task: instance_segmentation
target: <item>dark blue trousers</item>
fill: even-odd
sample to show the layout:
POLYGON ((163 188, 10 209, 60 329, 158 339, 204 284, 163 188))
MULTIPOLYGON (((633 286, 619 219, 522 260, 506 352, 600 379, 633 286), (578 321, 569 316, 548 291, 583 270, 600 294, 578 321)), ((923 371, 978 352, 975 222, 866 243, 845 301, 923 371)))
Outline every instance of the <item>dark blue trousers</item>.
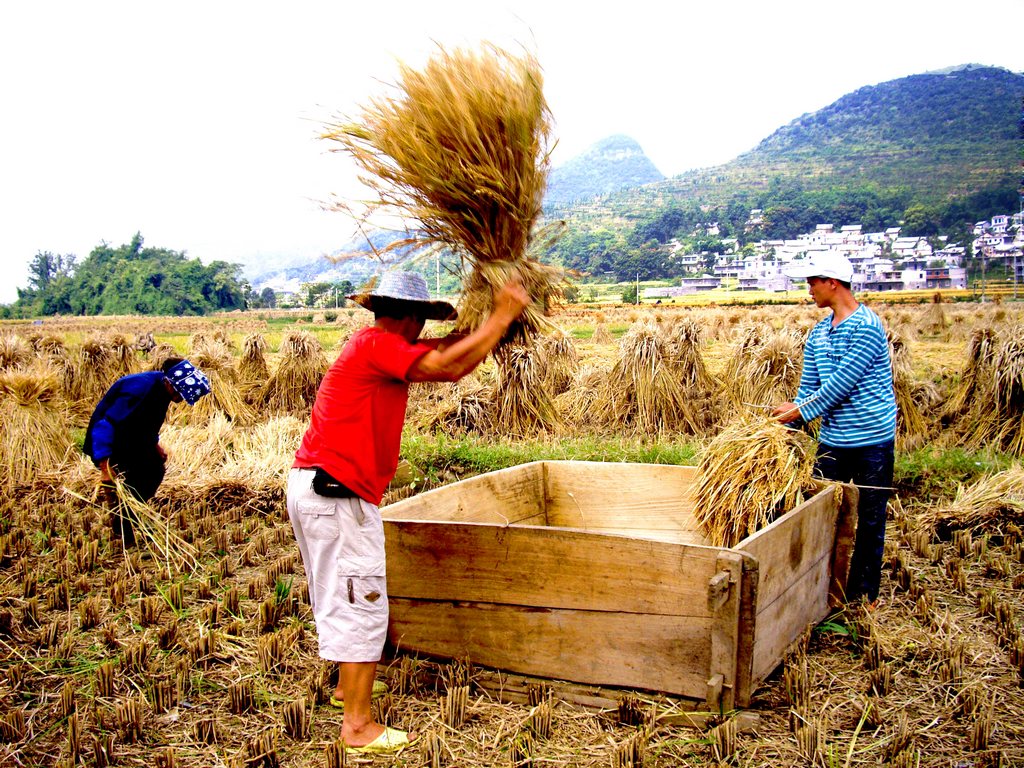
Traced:
POLYGON ((894 470, 894 440, 879 445, 850 448, 839 448, 819 443, 815 467, 816 473, 828 480, 852 483, 859 489, 858 520, 855 543, 847 586, 847 601, 852 602, 862 597, 871 602, 878 597, 884 548, 887 503, 890 497, 894 470))

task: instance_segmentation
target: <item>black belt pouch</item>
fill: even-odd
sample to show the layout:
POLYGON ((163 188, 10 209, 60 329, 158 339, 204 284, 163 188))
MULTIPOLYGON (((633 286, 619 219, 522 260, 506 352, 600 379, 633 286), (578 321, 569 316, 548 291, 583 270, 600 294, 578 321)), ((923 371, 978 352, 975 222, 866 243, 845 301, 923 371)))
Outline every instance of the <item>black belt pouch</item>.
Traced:
POLYGON ((318 495, 326 497, 352 497, 356 495, 346 486, 338 481, 332 476, 324 470, 320 468, 315 468, 314 476, 311 486, 313 491, 318 495))

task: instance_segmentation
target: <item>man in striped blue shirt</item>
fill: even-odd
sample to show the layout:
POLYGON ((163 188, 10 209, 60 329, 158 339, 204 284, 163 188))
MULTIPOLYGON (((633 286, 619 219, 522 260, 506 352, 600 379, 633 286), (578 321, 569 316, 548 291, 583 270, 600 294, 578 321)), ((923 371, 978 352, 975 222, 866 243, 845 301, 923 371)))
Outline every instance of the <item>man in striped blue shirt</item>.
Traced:
POLYGON ((824 252, 798 263, 786 271, 787 276, 806 278, 811 296, 819 308, 830 308, 832 313, 813 327, 805 344, 801 380, 795 401, 780 404, 772 414, 782 423, 796 426, 820 418, 819 444, 815 470, 826 479, 853 483, 859 488, 858 526, 847 586, 847 600, 865 599, 872 606, 877 604, 883 555, 887 504, 892 487, 897 410, 886 330, 878 316, 855 299, 851 290, 853 269, 848 259, 838 253, 824 252))

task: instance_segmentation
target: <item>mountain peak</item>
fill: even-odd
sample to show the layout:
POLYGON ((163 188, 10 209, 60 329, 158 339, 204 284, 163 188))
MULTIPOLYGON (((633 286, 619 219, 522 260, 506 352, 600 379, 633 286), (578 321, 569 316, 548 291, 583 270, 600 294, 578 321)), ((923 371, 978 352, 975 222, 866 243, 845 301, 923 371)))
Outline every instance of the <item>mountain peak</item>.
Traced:
POLYGON ((551 171, 545 201, 546 205, 563 205, 606 195, 628 188, 663 180, 664 176, 644 153, 638 142, 626 135, 616 134, 598 141, 583 153, 551 171))

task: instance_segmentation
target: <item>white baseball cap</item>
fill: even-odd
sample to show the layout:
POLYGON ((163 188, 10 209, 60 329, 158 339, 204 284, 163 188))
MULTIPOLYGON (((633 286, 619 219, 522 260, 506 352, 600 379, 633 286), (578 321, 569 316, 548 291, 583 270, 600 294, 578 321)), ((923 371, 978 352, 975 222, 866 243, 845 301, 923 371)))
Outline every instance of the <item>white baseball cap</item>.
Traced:
POLYGON ((797 262, 793 262, 783 270, 785 275, 792 278, 807 278, 811 277, 830 278, 845 282, 852 282, 853 272, 853 267, 851 263, 845 256, 833 251, 821 251, 813 254, 808 258, 797 262))

